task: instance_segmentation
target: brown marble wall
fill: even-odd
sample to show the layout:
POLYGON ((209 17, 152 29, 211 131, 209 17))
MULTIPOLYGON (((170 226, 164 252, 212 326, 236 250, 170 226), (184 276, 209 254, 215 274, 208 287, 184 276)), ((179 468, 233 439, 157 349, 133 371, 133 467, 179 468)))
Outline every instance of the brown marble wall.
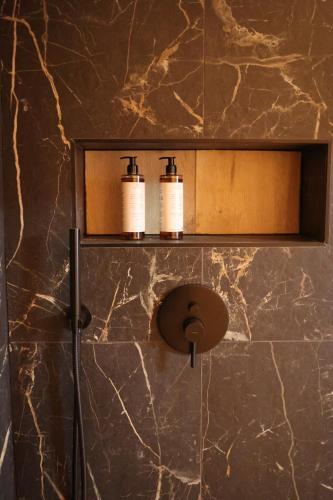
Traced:
POLYGON ((10 370, 9 366, 7 314, 6 286, 5 263, 4 221, 3 191, 2 172, 2 163, 0 158, 0 403, 0 500, 14 500, 15 496, 14 467, 12 439, 12 428, 11 405, 10 395, 11 391, 10 384, 10 370))
MULTIPOLYGON (((65 309, 68 304, 68 231, 71 221, 69 138, 152 137, 328 138, 332 136, 333 82, 333 0, 258 1, 124 0, 77 1, 3 1, 1 7, 5 182, 9 316, 17 498, 30 499, 69 498, 72 395, 70 336, 65 324, 65 309)), ((330 246, 318 248, 132 249, 84 249, 83 254, 83 297, 93 314, 93 321, 83 340, 84 413, 87 438, 89 498, 198 499, 327 499, 332 497, 333 325, 332 252, 330 246), (201 359, 197 369, 191 370, 185 357, 167 348, 157 333, 154 316, 157 302, 170 288, 185 282, 203 282, 219 292, 227 303, 231 318, 227 339, 201 359)))

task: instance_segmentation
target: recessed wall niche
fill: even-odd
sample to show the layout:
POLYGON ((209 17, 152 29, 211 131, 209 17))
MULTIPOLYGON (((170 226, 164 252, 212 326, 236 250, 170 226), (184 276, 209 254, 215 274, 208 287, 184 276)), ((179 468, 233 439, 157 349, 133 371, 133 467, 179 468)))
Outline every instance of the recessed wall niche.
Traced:
POLYGON ((327 241, 328 213, 328 194, 330 162, 330 143, 322 141, 291 143, 256 141, 156 141, 113 140, 109 141, 74 141, 75 187, 74 191, 76 224, 82 229, 84 244, 125 245, 203 245, 254 244, 262 245, 279 244, 319 244, 327 241), (121 232, 121 187, 120 178, 127 168, 126 160, 120 160, 120 156, 135 155, 141 172, 146 177, 146 239, 140 242, 122 241, 119 236, 121 232), (178 171, 184 175, 184 239, 179 242, 159 241, 159 175, 164 171, 165 163, 159 156, 175 155, 178 171))

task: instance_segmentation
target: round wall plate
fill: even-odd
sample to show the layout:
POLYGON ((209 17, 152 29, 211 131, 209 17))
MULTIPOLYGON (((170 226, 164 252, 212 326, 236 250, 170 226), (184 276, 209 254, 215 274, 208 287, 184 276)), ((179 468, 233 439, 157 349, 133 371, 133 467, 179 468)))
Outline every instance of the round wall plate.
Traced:
POLYGON ((229 321, 229 317, 227 309, 222 299, 216 292, 205 286, 198 284, 187 284, 174 289, 165 297, 160 306, 157 315, 157 322, 161 335, 170 346, 177 350, 185 353, 189 353, 189 342, 185 336, 184 325, 189 318, 197 318, 204 324, 204 330, 197 342, 196 349, 198 353, 208 351, 218 344, 225 335, 227 331, 229 321))

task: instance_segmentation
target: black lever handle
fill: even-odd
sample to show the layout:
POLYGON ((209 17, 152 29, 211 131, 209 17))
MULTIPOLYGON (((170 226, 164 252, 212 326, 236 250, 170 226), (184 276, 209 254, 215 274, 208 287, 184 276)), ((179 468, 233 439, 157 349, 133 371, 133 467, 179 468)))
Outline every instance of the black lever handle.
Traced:
POLYGON ((202 336, 204 332, 204 325, 200 319, 196 317, 188 317, 184 322, 183 327, 186 339, 189 341, 189 349, 191 361, 190 362, 192 368, 196 367, 196 360, 197 342, 202 336))
POLYGON ((197 343, 195 342, 190 342, 190 364, 191 368, 195 368, 196 366, 196 355, 197 343))

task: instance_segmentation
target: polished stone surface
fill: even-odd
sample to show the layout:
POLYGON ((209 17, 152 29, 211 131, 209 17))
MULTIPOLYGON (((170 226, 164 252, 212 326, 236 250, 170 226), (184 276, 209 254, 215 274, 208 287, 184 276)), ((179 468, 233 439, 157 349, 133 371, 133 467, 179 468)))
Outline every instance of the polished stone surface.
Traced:
MULTIPOLYGON (((164 344, 157 342, 116 342, 104 344, 84 344, 82 351, 82 389, 86 438, 89 498, 159 498, 190 499, 251 498, 266 499, 273 494, 276 499, 314 498, 327 499, 332 496, 332 422, 333 400, 332 365, 333 343, 329 342, 223 342, 212 351, 203 355, 196 369, 190 369, 188 358, 168 349, 164 344)), ((59 343, 13 343, 12 368, 19 373, 14 389, 14 405, 15 447, 20 477, 18 495, 24 498, 68 498, 70 491, 70 473, 71 451, 69 444, 71 432, 72 394, 70 345, 59 343)))
POLYGON ((333 454, 332 425, 333 398, 332 393, 333 343, 317 342, 247 342, 243 343, 222 344, 204 356, 202 366, 203 376, 202 401, 203 405, 202 456, 202 498, 212 500, 228 498, 265 500, 271 498, 284 500, 305 499, 309 500, 332 498, 333 471, 331 466, 333 454))
POLYGON ((205 135, 217 137, 318 138, 332 135, 332 104, 331 75, 332 54, 329 48, 332 44, 333 11, 331 2, 306 0, 291 2, 284 0, 271 0, 265 3, 255 0, 240 2, 233 0, 212 0, 205 3, 205 87, 213 91, 205 92, 205 135))
MULTIPOLYGON (((67 498, 70 490, 69 468, 71 444, 71 374, 66 315, 68 304, 68 229, 72 224, 70 138, 236 138, 311 139, 332 137, 333 81, 332 75, 333 9, 330 0, 304 1, 167 0, 162 2, 127 0, 89 2, 33 0, 28 2, 1 2, 1 61, 3 72, 3 105, 8 306, 11 348, 17 495, 26 500, 67 498)), ((145 249, 85 249, 83 253, 83 296, 93 313, 93 323, 84 337, 83 364, 85 382, 83 391, 88 445, 90 498, 105 499, 139 497, 145 499, 220 498, 224 494, 231 499, 268 499, 329 498, 333 491, 331 469, 333 446, 329 429, 332 385, 329 377, 332 333, 332 259, 330 247, 315 248, 145 249), (187 359, 171 351, 159 339, 154 316, 161 297, 179 283, 203 281, 225 298, 231 318, 227 340, 202 359, 202 369, 190 370, 187 359)))
POLYGON ((102 248, 92 248, 82 250, 82 301, 92 313, 93 318, 90 326, 86 332, 83 339, 101 342, 119 340, 148 340, 160 338, 156 326, 156 310, 163 297, 172 289, 185 283, 200 283, 202 272, 202 253, 200 248, 186 248, 178 249, 158 248, 134 249, 102 248))
POLYGON ((11 404, 10 391, 10 369, 9 364, 8 341, 7 307, 6 288, 5 262, 4 243, 4 220, 3 205, 2 164, 0 159, 0 500, 14 500, 15 496, 13 451, 12 434, 11 404))
POLYGON ((203 281, 221 295, 229 310, 230 320, 226 339, 239 341, 254 340, 333 340, 333 256, 330 248, 242 248, 218 249, 204 249, 203 281))
MULTIPOLYGON (((153 498, 198 499, 200 487, 201 400, 201 371, 190 369, 188 358, 172 352, 163 344, 151 342, 123 342, 107 344, 84 344, 82 350, 82 389, 84 421, 86 437, 88 480, 88 498, 153 498)), ((70 498, 70 492, 71 436, 72 393, 70 344, 56 343, 13 344, 12 358, 13 370, 19 374, 15 384, 13 401, 15 434, 16 464, 19 471, 18 498, 70 498)))

